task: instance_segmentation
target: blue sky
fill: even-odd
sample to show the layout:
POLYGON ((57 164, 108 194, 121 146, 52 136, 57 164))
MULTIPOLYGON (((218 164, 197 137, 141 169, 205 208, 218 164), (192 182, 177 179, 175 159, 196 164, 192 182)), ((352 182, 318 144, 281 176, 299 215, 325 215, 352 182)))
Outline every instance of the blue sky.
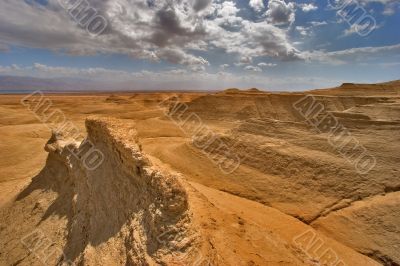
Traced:
POLYGON ((110 88, 125 88, 131 84, 144 89, 221 89, 227 87, 255 87, 274 90, 299 90, 334 86, 344 82, 376 82, 400 79, 400 3, 396 0, 354 0, 347 3, 341 0, 303 1, 265 0, 234 1, 202 0, 163 1, 157 0, 130 1, 126 0, 79 0, 1 0, 0 5, 0 75, 27 76, 46 78, 75 78, 102 81, 113 84, 110 88), (85 14, 80 11, 85 9, 91 11, 85 14))

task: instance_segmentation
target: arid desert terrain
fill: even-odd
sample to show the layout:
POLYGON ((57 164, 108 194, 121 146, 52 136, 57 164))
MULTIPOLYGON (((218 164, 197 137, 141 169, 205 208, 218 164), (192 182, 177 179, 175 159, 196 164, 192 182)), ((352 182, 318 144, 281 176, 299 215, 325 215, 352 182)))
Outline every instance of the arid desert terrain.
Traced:
POLYGON ((100 93, 0 95, 0 265, 337 265, 400 265, 400 81, 377 84, 344 84, 336 88, 292 93, 229 89, 216 93, 195 92, 100 93))

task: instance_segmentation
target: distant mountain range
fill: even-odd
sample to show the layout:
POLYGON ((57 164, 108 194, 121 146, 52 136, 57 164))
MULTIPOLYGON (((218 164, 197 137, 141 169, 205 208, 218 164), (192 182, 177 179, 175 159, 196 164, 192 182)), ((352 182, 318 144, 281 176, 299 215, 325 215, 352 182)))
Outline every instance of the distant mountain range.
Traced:
POLYGON ((50 92, 96 91, 143 91, 152 90, 156 91, 163 90, 185 90, 189 91, 194 90, 201 90, 202 88, 193 88, 193 84, 189 81, 185 81, 173 82, 169 81, 155 82, 150 84, 147 82, 142 80, 120 81, 111 82, 103 81, 97 81, 85 79, 69 78, 38 78, 22 76, 0 76, 0 93, 24 93, 32 91, 39 90, 50 92))
POLYGON ((0 76, 0 91, 4 91, 11 92, 40 90, 51 91, 70 91, 93 90, 106 90, 108 86, 97 82, 87 80, 83 80, 68 78, 58 78, 50 79, 29 77, 15 76, 0 76))
MULTIPOLYGON (((0 93, 24 93, 37 90, 51 92, 98 91, 146 91, 151 90, 156 91, 165 90, 196 91, 205 90, 209 91, 208 86, 207 85, 201 86, 201 84, 194 84, 190 81, 167 81, 149 82, 145 80, 130 80, 109 82, 105 81, 97 81, 85 79, 71 78, 39 78, 23 76, 0 76, 0 93)), ((216 83, 215 88, 220 87, 216 83)))
MULTIPOLYGON (((38 90, 53 92, 96 91, 142 91, 153 90, 157 91, 162 90, 182 90, 186 91, 197 90, 207 90, 206 87, 202 87, 201 84, 194 84, 189 81, 166 81, 153 83, 149 84, 142 80, 114 82, 98 81, 74 78, 39 78, 23 76, 0 76, 0 93, 23 93, 38 90)), ((348 94, 359 93, 372 94, 387 93, 400 95, 400 80, 382 83, 372 84, 363 84, 345 83, 338 87, 334 88, 310 90, 309 92, 315 94, 348 94)), ((215 90, 222 89, 215 83, 215 90)))

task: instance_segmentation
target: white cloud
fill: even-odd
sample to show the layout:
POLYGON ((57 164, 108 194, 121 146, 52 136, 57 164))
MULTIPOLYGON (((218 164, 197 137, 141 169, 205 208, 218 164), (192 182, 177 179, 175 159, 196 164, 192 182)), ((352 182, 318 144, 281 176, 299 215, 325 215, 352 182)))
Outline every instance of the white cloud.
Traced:
MULTIPOLYGON (((103 35, 94 37, 78 26, 58 4, 58 0, 49 0, 49 5, 29 4, 25 1, 3 0, 0 3, 0 50, 4 50, 13 45, 46 49, 78 55, 109 54, 123 54, 131 57, 157 61, 163 60, 179 65, 185 66, 188 71, 206 71, 209 64, 206 56, 200 56, 200 51, 205 51, 210 53, 223 51, 237 60, 235 65, 252 66, 254 61, 258 58, 270 57, 281 61, 309 59, 330 62, 342 62, 346 61, 340 53, 317 51, 299 51, 294 45, 300 41, 289 38, 287 25, 294 25, 296 4, 292 1, 269 0, 265 20, 259 20, 242 17, 237 2, 216 0, 186 0, 174 1, 154 0, 150 1, 132 0, 89 0, 90 4, 106 17, 110 26, 103 35)), ((310 21, 311 26, 297 26, 297 30, 305 37, 315 27, 328 24, 326 22, 310 21)), ((54 71, 77 76, 77 70, 64 69, 51 70, 36 64, 35 71, 48 72, 54 71)), ((100 69, 91 69, 90 73, 82 71, 78 72, 93 75, 93 73, 108 72, 100 69)), ((394 3, 390 0, 375 0, 386 5, 394 3)), ((374 0, 361 0, 368 4, 374 0)), ((11 71, 3 67, 2 71, 11 71)))
MULTIPOLYGON (((349 28, 345 29, 342 35, 338 37, 344 37, 349 36, 355 34, 359 34, 361 31, 361 33, 368 29, 369 24, 365 26, 356 24, 352 24, 349 28)), ((373 29, 374 30, 376 30, 383 26, 382 25, 382 24, 380 25, 375 25, 373 29)))
POLYGON ((260 12, 265 8, 263 0, 250 0, 249 3, 250 7, 252 7, 256 12, 260 12))
POLYGON ((312 32, 311 33, 312 29, 311 27, 300 26, 296 26, 295 30, 296 29, 300 34, 300 35, 305 36, 310 36, 312 32))
POLYGON ((399 9, 400 5, 400 3, 398 2, 395 2, 385 5, 384 10, 382 14, 386 16, 391 16, 395 14, 396 14, 397 9, 399 9))
POLYGON ((198 12, 205 9, 209 6, 212 1, 213 0, 194 0, 193 3, 193 9, 197 12, 198 12))
POLYGON ((372 3, 377 3, 383 5, 384 9, 382 13, 383 15, 387 16, 391 16, 395 14, 397 9, 399 8, 400 4, 398 0, 358 0, 362 5, 366 6, 372 3))
POLYGON ((308 12, 315 11, 319 8, 313 3, 306 3, 302 4, 299 4, 300 9, 304 12, 308 12))
POLYGON ((260 67, 274 67, 278 65, 274 63, 268 63, 263 62, 256 64, 260 67))
POLYGON ((224 70, 230 67, 230 65, 228 64, 223 64, 219 66, 220 71, 221 70, 224 70))
POLYGON ((311 25, 315 27, 327 25, 328 23, 325 21, 312 21, 308 23, 312 24, 311 25))
POLYGON ((268 7, 268 9, 266 13, 268 21, 273 24, 276 25, 281 25, 292 24, 295 20, 295 4, 292 2, 287 3, 283 0, 269 0, 268 7))
MULTIPOLYGON (((234 1, 206 0, 186 0, 165 2, 160 0, 147 1, 135 0, 87 0, 91 5, 108 20, 109 26, 103 34, 94 37, 78 26, 65 10, 60 7, 57 0, 49 0, 48 5, 30 4, 25 1, 1 0, 0 5, 0 49, 4 50, 10 45, 47 49, 76 55, 113 54, 123 54, 136 58, 157 61, 164 60, 176 64, 185 65, 193 69, 205 69, 209 64, 208 59, 197 55, 193 50, 209 51, 216 48, 221 49, 239 58, 252 58, 262 56, 278 57, 284 60, 291 60, 298 59, 299 52, 293 47, 288 38, 286 30, 272 25, 277 24, 293 23, 294 19, 294 3, 286 3, 282 0, 270 0, 268 6, 268 21, 252 21, 239 15, 240 10, 234 1)), ((253 1, 251 5, 261 7, 261 2, 257 3, 253 1)))
POLYGON ((400 44, 395 45, 376 47, 369 47, 353 48, 344 50, 327 52, 319 50, 320 51, 308 51, 302 53, 303 58, 310 61, 314 61, 331 64, 338 64, 353 63, 358 62, 365 61, 372 55, 396 54, 400 54, 400 44))
POLYGON ((382 5, 390 4, 397 1, 398 0, 358 0, 359 2, 364 4, 377 3, 384 4, 382 5))
POLYGON ((258 72, 262 72, 262 69, 260 67, 254 66, 248 65, 250 66, 246 66, 244 69, 249 71, 258 72))

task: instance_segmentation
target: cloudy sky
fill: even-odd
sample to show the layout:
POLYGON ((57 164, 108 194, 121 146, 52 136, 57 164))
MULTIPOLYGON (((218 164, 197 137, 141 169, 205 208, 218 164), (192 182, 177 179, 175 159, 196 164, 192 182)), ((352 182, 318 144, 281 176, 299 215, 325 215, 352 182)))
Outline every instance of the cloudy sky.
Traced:
POLYGON ((0 0, 0 75, 82 79, 110 84, 110 88, 122 86, 138 89, 219 89, 229 87, 254 87, 273 90, 298 90, 333 86, 345 82, 375 82, 400 79, 400 0, 352 0, 347 6, 344 0, 292 1, 286 0, 240 0, 232 1, 210 0, 8 0, 0 0))

